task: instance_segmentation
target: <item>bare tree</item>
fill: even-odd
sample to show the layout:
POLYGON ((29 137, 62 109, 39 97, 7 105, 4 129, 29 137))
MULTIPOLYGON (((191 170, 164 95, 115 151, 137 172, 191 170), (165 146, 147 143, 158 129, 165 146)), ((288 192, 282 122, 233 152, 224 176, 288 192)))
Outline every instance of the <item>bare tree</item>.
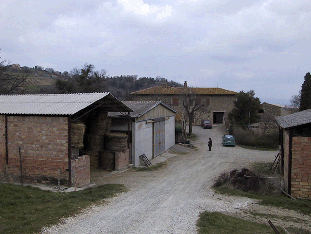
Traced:
POLYGON ((10 72, 9 65, 5 64, 5 61, 1 61, 0 64, 0 92, 1 94, 5 94, 20 93, 24 91, 24 89, 23 88, 27 78, 27 75, 24 75, 14 74, 10 72))
POLYGON ((290 100, 291 106, 294 108, 300 109, 298 108, 300 108, 301 96, 301 92, 300 90, 299 94, 295 95, 292 96, 290 100))
POLYGON ((193 134, 192 133, 192 125, 194 121, 195 113, 198 110, 205 106, 205 104, 201 102, 201 98, 199 97, 195 94, 191 93, 191 91, 190 89, 185 92, 187 92, 184 96, 183 102, 183 106, 187 115, 189 122, 189 135, 193 134))

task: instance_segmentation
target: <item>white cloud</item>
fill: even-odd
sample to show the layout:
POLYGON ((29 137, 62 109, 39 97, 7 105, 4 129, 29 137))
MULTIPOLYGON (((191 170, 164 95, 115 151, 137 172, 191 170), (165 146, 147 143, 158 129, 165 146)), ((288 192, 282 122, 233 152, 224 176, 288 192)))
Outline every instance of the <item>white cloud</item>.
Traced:
POLYGON ((141 16, 148 16, 153 20, 161 20, 170 16, 171 18, 173 9, 172 6, 167 5, 163 6, 159 7, 161 6, 151 5, 146 3, 145 4, 143 0, 118 0, 118 3, 122 6, 124 11, 130 13, 141 16))

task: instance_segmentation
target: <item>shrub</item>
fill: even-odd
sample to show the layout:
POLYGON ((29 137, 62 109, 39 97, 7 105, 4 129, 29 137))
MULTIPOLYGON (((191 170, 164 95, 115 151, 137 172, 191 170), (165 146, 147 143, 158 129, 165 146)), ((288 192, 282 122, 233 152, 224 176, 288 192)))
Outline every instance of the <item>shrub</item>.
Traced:
POLYGON ((254 131, 247 129, 243 129, 240 127, 232 127, 232 133, 235 137, 236 141, 237 144, 249 146, 265 148, 274 149, 278 147, 278 143, 279 135, 278 131, 271 131, 267 133, 262 134, 256 133, 254 131))

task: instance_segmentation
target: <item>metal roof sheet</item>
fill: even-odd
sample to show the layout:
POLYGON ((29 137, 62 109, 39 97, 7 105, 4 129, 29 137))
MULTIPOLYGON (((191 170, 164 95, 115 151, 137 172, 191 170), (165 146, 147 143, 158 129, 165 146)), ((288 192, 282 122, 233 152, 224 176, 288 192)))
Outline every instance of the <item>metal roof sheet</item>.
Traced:
MULTIPOLYGON (((161 105, 167 108, 173 112, 175 113, 177 112, 163 103, 158 101, 122 101, 124 104, 133 110, 134 111, 130 113, 130 116, 134 118, 137 118, 143 115, 154 108, 159 105, 161 105)), ((113 116, 122 116, 127 115, 127 113, 121 112, 109 112, 108 115, 112 117, 113 116)))
MULTIPOLYGON (((65 94, 47 94, 25 95, 0 95, 0 114, 10 114, 33 115, 72 115, 102 99, 113 100, 117 101, 124 108, 115 108, 118 110, 131 111, 131 109, 127 107, 120 101, 114 97, 108 92, 103 93, 87 93, 65 94)), ((111 107, 110 109, 106 111, 111 111, 111 107)))
POLYGON ((289 128, 302 125, 311 123, 311 109, 309 109, 303 111, 280 117, 277 118, 277 121, 279 125, 283 128, 289 128))

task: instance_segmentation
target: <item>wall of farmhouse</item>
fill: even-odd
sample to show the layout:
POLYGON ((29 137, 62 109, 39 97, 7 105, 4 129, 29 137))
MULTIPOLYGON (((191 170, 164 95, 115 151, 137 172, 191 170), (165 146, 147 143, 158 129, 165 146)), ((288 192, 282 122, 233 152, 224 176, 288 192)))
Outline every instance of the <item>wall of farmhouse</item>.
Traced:
MULTIPOLYGON (((21 178, 26 183, 49 183, 56 184, 59 182, 62 184, 68 184, 68 117, 28 116, 7 116, 7 131, 8 153, 8 162, 6 162, 5 143, 5 134, 1 134, 0 146, 1 154, 1 166, 4 161, 4 168, 1 169, 2 179, 5 179, 9 182, 21 182, 21 178)), ((1 116, 0 121, 0 126, 3 127, 5 120, 4 116, 1 116)), ((2 133, 4 128, 1 128, 2 133)))
MULTIPOLYGON (((231 110, 234 106, 233 102, 235 99, 235 95, 201 95, 197 96, 201 99, 201 103, 203 103, 206 105, 195 113, 195 125, 200 125, 202 119, 208 119, 213 122, 213 112, 223 112, 225 117, 231 110)), ((176 118, 176 122, 181 122, 186 114, 182 103, 183 99, 183 95, 132 95, 132 99, 135 101, 160 101, 162 102, 176 111, 177 111, 175 118, 176 118)))

